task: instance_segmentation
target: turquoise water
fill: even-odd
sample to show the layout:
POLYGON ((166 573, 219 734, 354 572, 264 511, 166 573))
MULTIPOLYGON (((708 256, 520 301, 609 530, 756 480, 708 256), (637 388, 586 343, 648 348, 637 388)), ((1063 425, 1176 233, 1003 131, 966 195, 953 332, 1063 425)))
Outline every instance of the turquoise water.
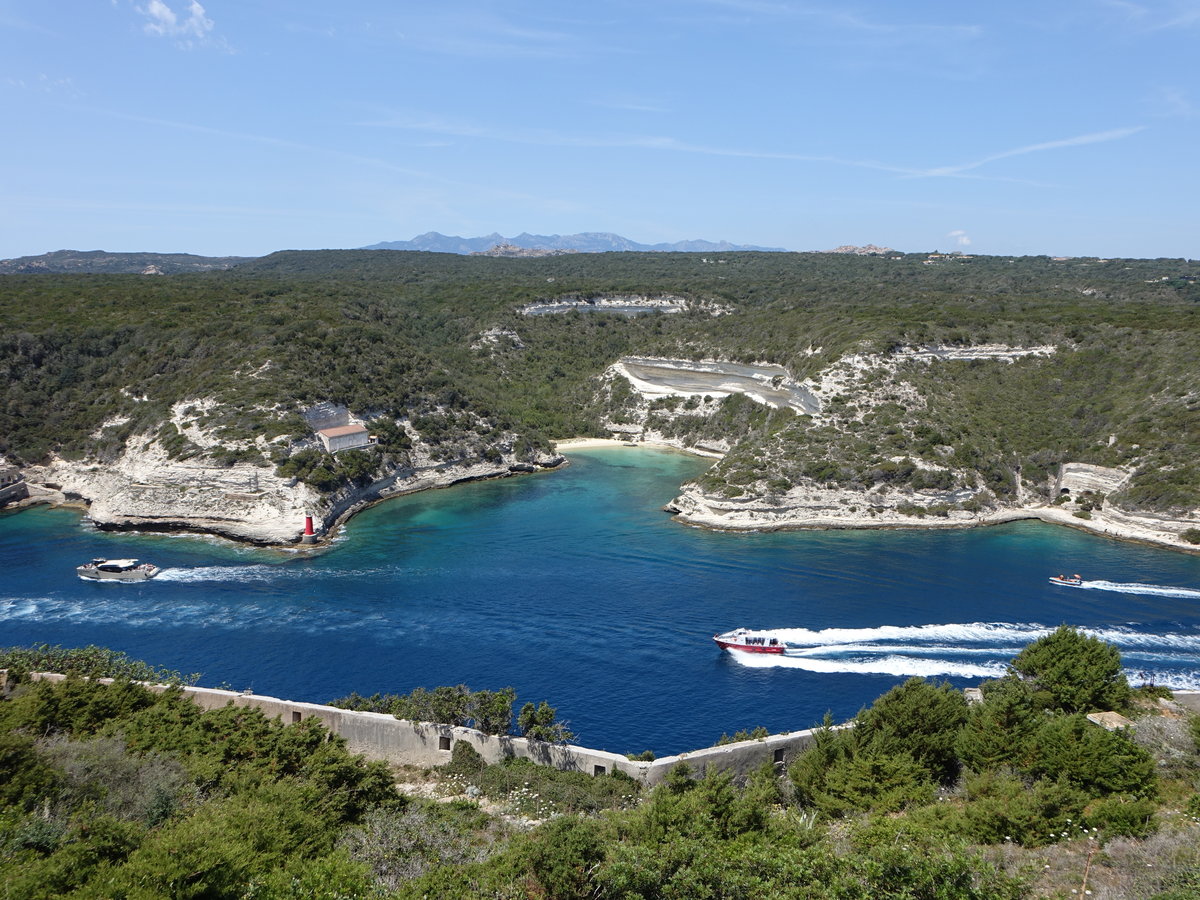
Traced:
POLYGON ((998 673, 1022 645, 1062 623, 1083 627, 1119 645, 1131 679, 1200 689, 1200 558, 1036 523, 959 531, 796 532, 725 534, 680 526, 660 510, 681 484, 708 463, 675 453, 618 448, 573 452, 564 470, 419 494, 383 503, 353 519, 330 551, 313 556, 238 546, 208 538, 98 532, 72 511, 43 509, 0 515, 0 644, 102 644, 183 672, 202 672, 201 682, 319 703, 342 695, 465 683, 474 689, 516 687, 519 702, 549 700, 586 745, 621 752, 673 753, 711 744, 722 734, 763 725, 775 732, 810 727, 828 711, 843 719, 909 675, 946 677, 963 686, 998 673), (95 556, 136 556, 166 567, 161 576, 145 584, 96 584, 76 579, 73 567, 95 556), (798 648, 783 659, 720 652, 710 637, 738 626, 772 630, 798 648), (1085 588, 1055 587, 1045 579, 1059 572, 1081 572, 1085 588))

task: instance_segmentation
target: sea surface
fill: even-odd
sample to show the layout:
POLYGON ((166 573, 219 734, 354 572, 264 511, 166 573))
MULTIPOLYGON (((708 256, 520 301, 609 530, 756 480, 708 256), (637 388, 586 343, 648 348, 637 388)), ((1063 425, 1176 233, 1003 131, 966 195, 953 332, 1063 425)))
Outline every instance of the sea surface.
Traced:
POLYGON ((463 683, 476 690, 515 687, 519 702, 548 700, 585 746, 634 753, 649 749, 660 756, 710 745, 723 735, 764 726, 773 732, 811 727, 828 712, 842 721, 909 676, 945 678, 962 687, 999 675, 1024 644, 1067 622, 1117 645, 1131 680, 1200 690, 1200 558, 1035 522, 953 531, 811 531, 737 535, 680 526, 661 510, 681 482, 704 471, 707 460, 646 449, 572 450, 562 471, 460 486, 391 500, 354 517, 328 551, 313 555, 248 547, 205 537, 99 532, 75 511, 41 508, 0 516, 0 645, 104 645, 185 673, 202 672, 199 683, 306 701, 463 683), (95 557, 139 557, 165 567, 158 579, 138 584, 84 582, 73 568, 95 557), (711 636, 741 625, 783 638, 797 648, 783 658, 721 652, 711 636), (1086 579, 1082 588, 1051 586, 1048 575, 1078 572, 1086 579))

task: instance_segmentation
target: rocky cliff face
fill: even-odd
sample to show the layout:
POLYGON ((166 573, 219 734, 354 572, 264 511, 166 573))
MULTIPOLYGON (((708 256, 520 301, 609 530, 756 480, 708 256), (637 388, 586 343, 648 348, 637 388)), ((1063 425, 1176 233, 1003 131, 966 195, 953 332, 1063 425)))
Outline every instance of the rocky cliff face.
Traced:
MULTIPOLYGON (((811 528, 957 527, 1033 518, 1182 549, 1195 549, 1182 535, 1200 524, 1200 510, 1174 516, 1119 509, 1105 500, 1127 482, 1131 471, 1073 462, 1063 463, 1057 481, 1050 485, 1025 485, 1017 478, 1015 495, 1003 501, 983 486, 975 471, 953 468, 937 450, 931 459, 911 459, 906 455, 879 458, 880 468, 907 464, 922 476, 906 482, 847 485, 824 483, 805 477, 771 477, 771 444, 755 447, 759 467, 731 484, 719 463, 706 478, 685 485, 665 509, 687 524, 730 530, 811 528), (938 490, 918 485, 940 484, 938 490)), ((944 360, 1006 365, 1021 357, 1048 357, 1057 351, 1053 346, 1017 347, 991 346, 902 348, 885 355, 849 356, 837 361, 815 378, 798 385, 781 367, 734 365, 729 363, 623 359, 606 373, 607 385, 622 380, 634 399, 623 411, 623 420, 609 424, 610 431, 624 440, 665 442, 711 456, 736 452, 737 434, 723 442, 684 431, 684 438, 665 435, 654 426, 690 417, 702 418, 716 414, 718 397, 740 394, 772 409, 787 406, 809 417, 810 426, 840 431, 853 428, 884 403, 902 403, 911 410, 922 410, 926 400, 895 376, 899 366, 912 363, 935 365, 944 360), (663 404, 666 397, 705 397, 691 404, 663 404), (858 412, 848 419, 842 411, 850 403, 858 412)))
POLYGON ((888 493, 800 486, 779 497, 756 496, 727 498, 704 491, 694 484, 688 484, 664 509, 686 524, 722 530, 764 530, 818 528, 941 528, 1004 523, 1021 519, 1033 519, 1073 527, 1126 540, 1136 540, 1194 552, 1199 548, 1182 538, 1183 533, 1200 525, 1200 518, 1195 513, 1176 515, 1132 512, 1109 505, 1087 511, 1087 517, 1081 517, 1082 507, 1072 502, 1056 504, 1027 498, 1021 503, 997 503, 972 509, 948 509, 942 514, 909 512, 919 506, 927 508, 954 502, 954 495, 899 491, 888 493))
POLYGON ((295 480, 277 477, 273 468, 242 464, 223 467, 206 458, 174 459, 150 436, 133 438, 113 463, 56 461, 26 470, 27 479, 58 492, 59 499, 87 502, 89 518, 102 527, 197 531, 255 543, 282 544, 298 542, 303 532, 306 514, 313 515, 318 531, 325 531, 367 505, 387 497, 460 482, 527 472, 562 464, 562 456, 542 453, 532 464, 507 455, 496 461, 468 460, 436 462, 418 448, 412 455, 412 463, 365 487, 347 487, 327 495, 295 480))
POLYGON ((121 455, 110 464, 56 460, 46 466, 26 470, 29 480, 56 487, 67 499, 79 499, 89 504, 88 516, 99 526, 208 531, 236 539, 267 543, 296 541, 303 530, 306 511, 320 512, 321 497, 308 486, 275 477, 272 469, 247 465, 219 466, 204 458, 172 459, 156 441, 145 436, 131 440, 121 455))

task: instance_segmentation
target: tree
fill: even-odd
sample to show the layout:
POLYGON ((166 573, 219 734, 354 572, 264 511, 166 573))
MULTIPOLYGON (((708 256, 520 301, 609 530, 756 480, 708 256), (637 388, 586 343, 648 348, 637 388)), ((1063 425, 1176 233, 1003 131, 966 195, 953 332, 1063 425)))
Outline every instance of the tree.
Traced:
POLYGON ((1014 676, 987 683, 983 686, 985 702, 971 707, 964 726, 957 736, 955 748, 961 762, 978 773, 1003 766, 1019 767, 1029 754, 1030 741, 1039 724, 1039 714, 1034 708, 1031 691, 1028 685, 1014 676))
POLYGON ((531 702, 525 703, 521 709, 518 718, 518 726, 523 736, 529 739, 554 743, 567 742, 574 738, 574 734, 568 730, 566 723, 556 720, 556 709, 550 706, 545 700, 536 706, 531 702))
POLYGON ((472 694, 470 700, 470 710, 475 728, 487 734, 507 734, 512 725, 513 713, 512 707, 516 697, 515 689, 510 686, 498 691, 481 690, 472 694))
POLYGON ((1119 651, 1113 646, 1064 624, 1054 632, 1026 646, 1012 661, 1009 669, 1032 683, 1039 705, 1071 712, 1118 709, 1127 704, 1130 694, 1129 685, 1122 671, 1119 651))
POLYGON ((925 769, 931 778, 942 783, 950 782, 959 771, 954 742, 967 717, 967 703, 962 693, 946 682, 937 685, 915 676, 878 698, 871 707, 858 715, 855 737, 860 746, 886 756, 906 754, 925 769))

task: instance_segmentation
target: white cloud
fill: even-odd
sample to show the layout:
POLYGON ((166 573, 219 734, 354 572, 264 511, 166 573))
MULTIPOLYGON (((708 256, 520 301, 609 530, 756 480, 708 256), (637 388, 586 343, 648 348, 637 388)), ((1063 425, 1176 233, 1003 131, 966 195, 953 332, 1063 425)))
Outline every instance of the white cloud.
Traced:
POLYGON ((971 245, 971 240, 965 231, 958 229, 947 233, 946 237, 954 239, 957 246, 964 247, 971 245))
POLYGON ((1131 2, 1131 0, 1099 0, 1100 6, 1112 10, 1123 19, 1123 24, 1137 26, 1140 30, 1149 32, 1171 29, 1188 29, 1200 24, 1200 4, 1193 0, 1143 0, 1143 2, 1131 2))
POLYGON ((1125 138, 1144 130, 1144 126, 1138 126, 1082 135, 1070 138, 1039 143, 992 154, 977 160, 959 165, 942 167, 928 170, 921 174, 928 176, 954 176, 980 167, 988 163, 1002 159, 1049 150, 1094 144, 1125 138))
POLYGON ((1179 118, 1190 118, 1196 116, 1198 111, 1185 91, 1176 87, 1168 87, 1164 86, 1157 89, 1150 98, 1150 104, 1154 114, 1162 117, 1179 118))
POLYGON ((189 0, 186 10, 186 17, 182 18, 163 0, 150 0, 146 7, 134 7, 139 12, 150 20, 143 27, 144 31, 150 35, 202 41, 208 37, 214 28, 214 22, 207 17, 204 7, 196 0, 189 0))

